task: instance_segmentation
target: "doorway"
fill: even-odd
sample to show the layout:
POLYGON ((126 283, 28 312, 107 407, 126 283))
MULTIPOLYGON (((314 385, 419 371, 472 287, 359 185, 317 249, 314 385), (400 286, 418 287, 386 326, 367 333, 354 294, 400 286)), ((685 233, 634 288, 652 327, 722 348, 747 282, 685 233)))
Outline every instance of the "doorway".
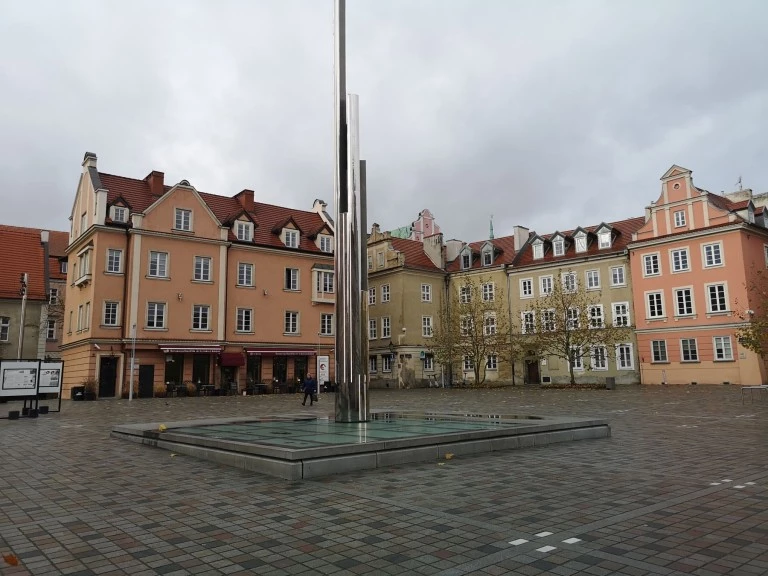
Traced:
POLYGON ((184 354, 167 354, 165 364, 165 380, 166 384, 170 384, 175 389, 183 383, 184 354))
POLYGON ((531 359, 525 359, 525 384, 540 384, 540 379, 539 362, 537 358, 531 359))
POLYGON ((140 398, 152 398, 154 394, 154 365, 139 365, 139 373, 138 396, 140 398))
POLYGON ((117 357, 109 356, 103 356, 100 358, 99 377, 99 390, 98 394, 99 398, 115 397, 116 393, 117 367, 117 357))
POLYGON ((287 356, 273 356, 273 378, 279 383, 285 383, 287 380, 287 356))
POLYGON ((193 356, 192 379, 195 384, 206 385, 210 384, 210 376, 211 356, 208 354, 194 354, 193 356))
POLYGON ((246 369, 247 386, 253 386, 257 384, 261 384, 261 357, 256 355, 248 355, 246 369))
POLYGON ((304 382, 307 372, 308 362, 308 358, 305 356, 298 356, 294 358, 294 377, 299 387, 304 382))
POLYGON ((222 393, 228 394, 232 393, 237 394, 239 390, 237 378, 237 367, 229 366, 221 366, 221 384, 220 386, 222 393))

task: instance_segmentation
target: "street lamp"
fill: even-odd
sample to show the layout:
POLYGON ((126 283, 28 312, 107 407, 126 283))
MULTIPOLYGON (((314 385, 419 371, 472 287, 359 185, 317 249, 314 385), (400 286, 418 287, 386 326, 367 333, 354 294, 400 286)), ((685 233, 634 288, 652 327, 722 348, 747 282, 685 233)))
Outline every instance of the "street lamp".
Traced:
POLYGON ((129 388, 129 401, 131 401, 133 397, 134 366, 135 362, 135 356, 136 334, 136 324, 133 324, 132 329, 132 339, 131 360, 130 365, 129 388))
POLYGON ((20 278, 20 288, 19 293, 22 297, 22 298, 19 333, 17 359, 22 359, 24 335, 25 316, 27 297, 28 275, 27 273, 21 273, 20 278))

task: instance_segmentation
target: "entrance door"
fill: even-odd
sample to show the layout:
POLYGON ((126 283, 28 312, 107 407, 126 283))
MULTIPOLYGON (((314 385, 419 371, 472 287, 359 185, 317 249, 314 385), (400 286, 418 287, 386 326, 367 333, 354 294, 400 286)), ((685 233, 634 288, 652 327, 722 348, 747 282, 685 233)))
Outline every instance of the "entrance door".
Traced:
POLYGON ((287 356, 273 356, 273 378, 277 380, 278 383, 285 383, 287 380, 287 356))
POLYGON ((152 398, 154 393, 154 365, 139 365, 139 373, 138 396, 140 398, 152 398))
POLYGON ((299 386, 303 383, 307 373, 308 359, 306 356, 298 356, 294 358, 294 378, 297 382, 299 386))
POLYGON ((248 355, 247 360, 247 382, 248 386, 252 386, 256 384, 261 384, 261 357, 256 355, 248 355))
POLYGON ((538 359, 528 359, 525 361, 526 371, 526 384, 539 384, 540 382, 539 362, 538 359))
POLYGON ((232 393, 236 394, 238 393, 237 372, 237 367, 225 366, 221 368, 221 389, 223 393, 228 394, 232 393))
POLYGON ((117 365, 117 357, 106 357, 102 356, 100 359, 99 382, 99 398, 114 397, 116 393, 117 365))
POLYGON ((205 385, 210 384, 210 372, 211 356, 208 354, 195 354, 193 357, 192 379, 195 384, 200 384, 205 385))
POLYGON ((183 382, 184 354, 166 354, 165 371, 165 382, 174 387, 181 386, 183 382))

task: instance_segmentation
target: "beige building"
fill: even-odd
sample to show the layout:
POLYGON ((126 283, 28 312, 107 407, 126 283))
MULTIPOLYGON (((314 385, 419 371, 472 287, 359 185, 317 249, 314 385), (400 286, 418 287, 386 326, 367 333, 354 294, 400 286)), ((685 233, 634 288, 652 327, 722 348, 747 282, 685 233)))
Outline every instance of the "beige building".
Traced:
MULTIPOLYGON (((632 236, 644 223, 644 218, 633 218, 621 221, 545 235, 532 233, 512 266, 508 267, 510 309, 515 328, 522 335, 536 329, 539 311, 537 301, 550 292, 554 282, 576 282, 599 295, 599 304, 590 311, 591 317, 617 325, 636 326, 627 243, 632 242, 632 236)), ((634 329, 625 343, 618 346, 614 354, 592 353, 575 367, 577 381, 600 382, 611 376, 619 383, 632 384, 640 382, 640 366, 634 329)), ((569 367, 564 359, 553 357, 542 357, 536 349, 526 349, 522 360, 519 373, 524 383, 566 383, 570 381, 569 367)))

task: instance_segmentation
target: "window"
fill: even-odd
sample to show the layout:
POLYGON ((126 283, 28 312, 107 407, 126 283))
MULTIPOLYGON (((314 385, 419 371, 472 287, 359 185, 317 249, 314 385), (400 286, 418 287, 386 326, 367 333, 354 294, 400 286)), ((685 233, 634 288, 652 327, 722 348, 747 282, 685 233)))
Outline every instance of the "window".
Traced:
POLYGON ((551 309, 547 310, 542 310, 540 313, 542 327, 542 331, 555 331, 556 327, 555 318, 555 311, 551 309))
POLYGON ((247 263, 238 263, 238 286, 253 286, 253 264, 247 263))
POLYGON ((535 259, 539 259, 543 258, 543 244, 541 241, 537 241, 537 242, 533 244, 533 258, 535 259))
POLYGON ((107 272, 112 273, 122 273, 122 250, 116 249, 108 249, 107 258, 107 272))
POLYGON ((731 344, 731 340, 729 336, 715 336, 713 340, 715 354, 714 361, 729 361, 733 360, 733 352, 731 344))
POLYGON ((474 370, 474 363, 471 357, 467 355, 465 355, 463 359, 463 369, 465 372, 474 370))
POLYGON ((299 291, 299 269, 291 268, 285 268, 285 282, 284 289, 291 291, 299 291))
POLYGON ((643 256, 644 268, 644 275, 647 276, 660 275, 659 259, 658 254, 649 254, 643 256))
POLYGON ((590 270, 586 272, 587 289, 600 289, 600 279, 599 270, 590 270))
POLYGON ((149 261, 149 277, 159 277, 166 278, 168 270, 167 271, 168 254, 164 252, 159 252, 151 251, 149 261))
POLYGON ((662 292, 651 292, 646 295, 647 299, 648 311, 648 318, 660 318, 664 317, 664 314, 662 298, 662 292))
POLYGON ((9 337, 10 319, 9 317, 0 317, 0 341, 5 342, 9 341, 9 337))
POLYGON ((377 255, 377 266, 380 268, 384 267, 385 263, 385 256, 384 252, 378 252, 377 255))
POLYGON ((118 317, 119 303, 114 301, 105 301, 104 304, 103 318, 103 322, 105 326, 118 326, 118 317))
POLYGON ((156 329, 165 328, 166 308, 165 303, 149 302, 147 306, 147 328, 154 328, 156 329))
POLYGON ((68 270, 68 261, 64 260, 60 260, 60 273, 65 274, 67 274, 68 270))
POLYGON ((522 334, 528 334, 535 333, 535 311, 524 311, 521 314, 522 323, 521 321, 522 329, 522 334))
POLYGON ((552 288, 553 276, 543 276, 539 278, 540 282, 540 293, 542 296, 550 294, 552 292, 552 288))
POLYGON ((423 361, 424 369, 424 371, 434 371, 434 356, 430 354, 425 354, 423 361))
POLYGON ((368 302, 369 306, 371 305, 375 305, 376 303, 376 291, 375 287, 370 287, 368 290, 368 302))
POLYGON ((460 303, 471 303, 471 286, 460 286, 460 303))
POLYGON ((611 231, 602 231, 598 233, 599 244, 599 248, 602 249, 610 248, 612 244, 611 231))
POLYGON ((319 238, 320 251, 327 253, 333 253, 333 240, 331 236, 325 235, 320 235, 319 238))
POLYGON ((90 328, 90 323, 91 313, 90 315, 91 303, 86 301, 85 308, 84 327, 86 330, 90 328))
POLYGON ((433 335, 432 316, 422 316, 422 337, 432 337, 433 335))
POLYGON ((483 301, 489 302, 494 301, 495 297, 495 287, 494 283, 491 282, 482 284, 482 297, 483 301))
POLYGON ((463 269, 467 269, 471 267, 471 253, 467 251, 466 251, 462 254, 461 259, 461 268, 463 269))
POLYGON ((390 284, 386 284, 381 286, 381 303, 385 303, 390 301, 390 284))
POLYGON ((684 362, 697 362, 698 360, 697 342, 696 339, 681 339, 681 360, 684 362))
POLYGON ((79 305, 78 308, 77 329, 80 332, 83 328, 83 305, 79 305))
POLYGON ((321 314, 320 333, 321 335, 328 336, 333 335, 334 332, 333 327, 333 314, 321 314))
POLYGON ((624 266, 616 266, 611 268, 611 286, 623 286, 626 284, 625 277, 625 271, 624 266))
POLYGON ((68 332, 70 335, 72 331, 73 321, 73 313, 75 313, 71 310, 70 310, 68 326, 68 332))
POLYGON ((369 339, 372 340, 377 338, 377 320, 375 319, 369 319, 369 339))
POLYGON ((565 292, 576 292, 576 274, 572 272, 562 274, 562 282, 563 288, 565 292))
POLYGON ((299 242, 299 234, 297 230, 293 230, 285 229, 285 246, 291 248, 298 248, 299 242))
POLYGON ((690 288, 675 289, 676 315, 679 316, 692 315, 693 313, 692 292, 690 288))
POLYGON ((469 335, 472 329, 473 323, 471 317, 467 315, 463 315, 460 320, 460 334, 463 338, 469 335))
POLYGON ((685 210, 674 211, 674 227, 684 227, 686 224, 685 210))
POLYGON ((391 338, 391 326, 389 317, 381 317, 381 338, 391 338))
POLYGON ((330 294, 334 293, 334 272, 330 271, 317 271, 316 282, 317 294, 330 294))
POLYGON ((572 346, 570 350, 570 364, 574 370, 583 370, 584 368, 581 348, 577 346, 572 346))
POLYGON ((667 348, 665 340, 652 340, 651 343, 652 358, 652 362, 668 362, 667 348))
POLYGON ((367 266, 368 270, 372 270, 373 268, 373 259, 371 255, 368 255, 367 260, 367 266))
POLYGON ((391 372, 392 368, 392 356, 387 354, 386 355, 382 355, 382 372, 391 372))
POLYGON ((252 309, 248 308, 237 308, 236 313, 236 332, 252 332, 253 330, 252 317, 253 319, 253 313, 252 309))
POLYGON ((175 229, 182 231, 191 231, 191 222, 192 214, 191 210, 176 208, 175 211, 175 229))
POLYGON ((592 305, 588 307, 589 315, 589 328, 600 328, 604 327, 604 318, 603 305, 602 304, 598 305, 592 305))
POLYGON ((497 355, 493 354, 487 356, 486 363, 486 369, 491 370, 497 370, 498 368, 498 360, 497 355))
POLYGON ((421 298, 422 302, 432 302, 432 288, 431 284, 421 284, 421 298))
POLYGON ((673 272, 681 272, 690 270, 689 266, 688 249, 678 249, 670 251, 673 272))
POLYGON ((299 313, 294 311, 286 311, 284 317, 284 328, 285 334, 299 334, 299 313))
POLYGON ((613 324, 614 326, 625 327, 630 325, 629 310, 628 311, 629 306, 627 302, 612 303, 613 324))
POLYGON ((703 246, 704 256, 704 267, 714 267, 723 265, 721 247, 721 243, 714 243, 712 244, 707 244, 703 246))
POLYGON ((520 279, 520 290, 521 298, 528 298, 533 297, 532 278, 520 279))
POLYGON ((204 305, 194 305, 193 309, 192 330, 209 330, 210 306, 204 305))
POLYGON ((565 243, 563 239, 559 238, 553 241, 553 248, 554 256, 562 256, 565 252, 565 243))
POLYGON ((707 286, 708 300, 708 312, 723 312, 727 311, 728 307, 726 293, 726 288, 725 284, 715 284, 707 286))
POLYGON ((484 333, 486 336, 495 335, 496 333, 496 319, 495 315, 491 313, 486 315, 484 319, 484 333))
POLYGON ((56 321, 48 319, 47 323, 46 336, 47 340, 56 340, 56 321))
POLYGON ((492 264, 493 260, 493 251, 490 249, 486 249, 483 253, 482 258, 483 256, 483 265, 485 266, 489 266, 492 264))
POLYGON ((194 265, 194 280, 199 281, 211 281, 211 258, 207 257, 195 256, 194 265))
POLYGON ((591 353, 591 365, 593 370, 607 370, 608 366, 607 351, 604 346, 593 347, 591 353))
POLYGON ((125 207, 114 206, 113 211, 113 218, 112 218, 114 222, 125 223, 127 220, 127 211, 125 207))
POLYGON ((238 221, 236 224, 236 236, 239 241, 244 241, 248 242, 252 240, 253 236, 253 230, 252 223, 248 222, 238 221))
POLYGON ((581 253, 587 251, 587 239, 585 234, 581 233, 575 237, 575 248, 577 253, 581 253))
POLYGON ((80 235, 84 234, 87 228, 86 213, 81 214, 80 225, 80 235))
POLYGON ((575 330, 579 328, 579 308, 568 308, 566 311, 566 330, 575 330))
POLYGON ((631 344, 619 344, 616 348, 616 355, 617 369, 622 370, 630 370, 634 368, 634 362, 631 344))
POLYGON ((377 357, 375 356, 369 356, 369 372, 372 373, 376 373, 377 371, 377 357))
POLYGON ((49 304, 54 305, 55 305, 59 303, 59 290, 56 288, 51 288, 49 291, 49 304))

